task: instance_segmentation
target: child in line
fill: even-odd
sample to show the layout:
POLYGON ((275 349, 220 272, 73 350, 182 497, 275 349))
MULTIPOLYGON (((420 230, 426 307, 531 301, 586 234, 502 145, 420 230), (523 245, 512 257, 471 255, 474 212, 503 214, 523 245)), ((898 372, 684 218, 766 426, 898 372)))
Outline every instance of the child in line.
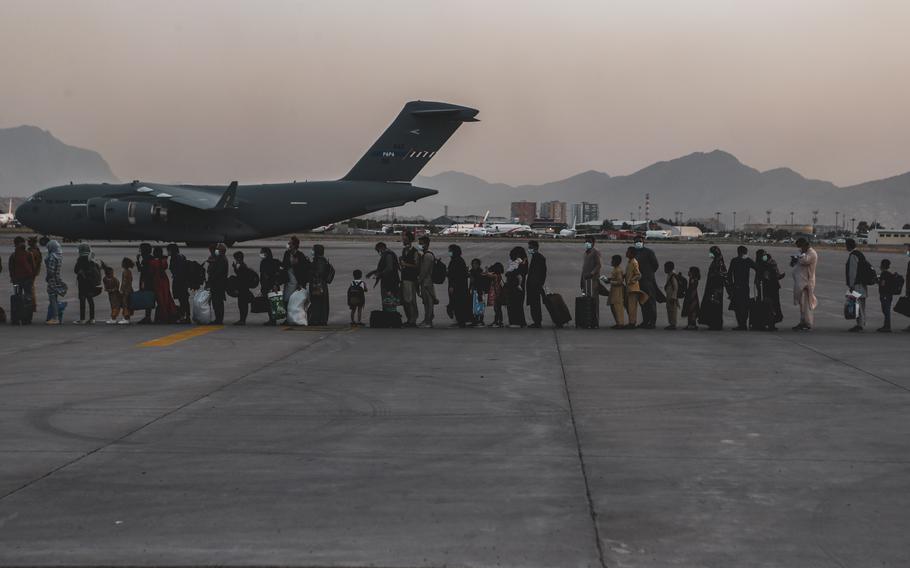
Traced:
POLYGON ((365 294, 367 291, 367 287, 362 278, 363 276, 362 271, 358 269, 353 271, 353 279, 349 287, 347 296, 348 300, 348 305, 351 311, 351 327, 362 326, 362 311, 365 304, 365 294))
POLYGON ((687 318, 687 323, 686 330, 698 330, 697 321, 700 309, 700 303, 698 291, 698 286, 700 279, 700 268, 693 266, 688 270, 688 284, 686 294, 683 303, 681 315, 687 318))
POLYGON ((503 316, 502 312, 503 302, 503 281, 504 267, 501 262, 496 262, 482 274, 488 279, 489 285, 487 296, 487 305, 493 307, 494 311, 494 321, 488 327, 503 328, 503 316))
POLYGON ((488 287, 488 280, 484 275, 484 271, 481 266, 481 260, 476 258, 471 260, 471 267, 469 271, 469 285, 472 298, 473 321, 470 325, 473 327, 482 327, 484 324, 484 296, 488 287))
POLYGON ((607 281, 610 285, 609 301, 611 312, 614 318, 615 324, 612 329, 621 329, 625 327, 625 288, 623 271, 621 267, 622 261, 621 255, 612 255, 611 260, 612 269, 609 277, 607 281))
POLYGON ((113 268, 103 264, 104 275, 102 279, 103 287, 109 298, 111 317, 104 323, 109 324, 115 324, 119 323, 121 311, 123 307, 123 300, 119 281, 114 274, 113 268))
POLYGON ((122 309, 121 311, 123 319, 119 320, 118 323, 126 325, 130 324, 130 318, 133 313, 129 303, 131 294, 133 293, 133 278, 132 269, 135 265, 134 261, 127 257, 124 257, 121 264, 122 272, 120 282, 120 290, 122 302, 122 309))

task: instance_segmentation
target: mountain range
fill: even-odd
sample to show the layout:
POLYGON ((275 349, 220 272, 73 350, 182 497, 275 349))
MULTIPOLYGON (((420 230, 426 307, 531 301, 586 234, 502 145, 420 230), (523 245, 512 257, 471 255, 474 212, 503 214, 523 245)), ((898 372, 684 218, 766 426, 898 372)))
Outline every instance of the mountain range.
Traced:
MULTIPOLYGON (((788 167, 761 171, 746 165, 729 153, 716 149, 709 152, 697 152, 671 160, 658 162, 629 175, 613 176, 603 172, 589 170, 565 179, 537 185, 510 186, 454 171, 416 178, 413 184, 439 190, 439 195, 396 209, 395 214, 400 217, 422 216, 428 218, 440 216, 448 204, 450 215, 477 214, 491 209, 493 215, 510 216, 510 202, 524 200, 540 202, 554 200, 576 203, 586 201, 600 204, 601 218, 639 218, 639 207, 644 207, 645 194, 649 194, 651 218, 672 218, 681 210, 684 219, 713 217, 720 210, 723 222, 729 224, 736 210, 738 224, 764 221, 767 209, 772 211, 772 222, 789 222, 791 210, 797 222, 810 223, 813 211, 817 209, 820 224, 833 225, 837 210, 856 220, 878 221, 886 226, 900 226, 910 221, 910 173, 846 187, 839 187, 828 181, 809 179, 788 167)), ((96 152, 64 144, 49 132, 33 126, 0 129, 0 196, 26 196, 41 189, 70 182, 118 182, 107 162, 96 152)))

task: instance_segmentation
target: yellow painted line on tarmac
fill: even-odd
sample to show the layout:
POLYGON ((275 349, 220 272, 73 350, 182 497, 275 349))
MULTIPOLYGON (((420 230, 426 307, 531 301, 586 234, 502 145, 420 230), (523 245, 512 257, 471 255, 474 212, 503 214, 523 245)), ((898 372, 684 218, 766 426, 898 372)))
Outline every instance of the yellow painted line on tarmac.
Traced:
POLYGON ((151 340, 138 344, 139 347, 165 347, 187 340, 220 330, 225 326, 216 326, 208 325, 206 326, 199 326, 180 332, 176 333, 160 338, 151 340))

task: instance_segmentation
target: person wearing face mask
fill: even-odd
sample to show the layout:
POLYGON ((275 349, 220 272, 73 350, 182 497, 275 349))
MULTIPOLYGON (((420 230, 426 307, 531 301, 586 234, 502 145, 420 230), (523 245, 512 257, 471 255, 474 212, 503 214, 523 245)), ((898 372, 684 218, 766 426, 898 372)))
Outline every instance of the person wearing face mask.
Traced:
POLYGON ((455 326, 463 328, 473 321, 472 306, 469 284, 469 271, 463 258, 461 248, 454 243, 448 246, 448 253, 450 258, 447 269, 447 279, 449 299, 449 305, 448 310, 453 316, 456 321, 455 326))
POLYGON ((752 274, 756 269, 756 264, 748 255, 748 248, 740 245, 737 249, 737 257, 732 260, 729 267, 730 286, 732 290, 732 306, 736 316, 737 324, 733 331, 748 331, 750 301, 751 297, 752 274))
POLYGON ((189 323, 190 317, 189 287, 187 280, 187 261, 184 255, 181 254, 177 243, 169 243, 166 248, 168 255, 168 264, 171 275, 171 287, 173 299, 177 303, 176 323, 189 323))
POLYGON ((710 330, 717 331, 723 329, 724 298, 724 291, 729 285, 727 268, 721 250, 716 246, 712 246, 709 250, 709 256, 712 260, 707 273, 704 295, 699 311, 699 324, 707 326, 710 330))
POLYGON ((531 317, 533 323, 528 327, 535 328, 540 328, 542 323, 542 316, 541 303, 544 298, 545 293, 544 289, 547 275, 547 269, 546 258, 539 250, 539 243, 535 240, 530 240, 528 244, 529 261, 526 285, 527 289, 527 305, 529 306, 531 317))
POLYGON ((315 244, 312 249, 313 255, 310 288, 310 305, 308 311, 308 325, 314 325, 323 326, 328 324, 329 310, 329 285, 334 279, 335 269, 325 256, 324 246, 320 244, 315 244))
POLYGON ((296 236, 292 236, 289 240, 282 261, 282 267, 286 272, 287 278, 284 289, 284 302, 287 303, 291 295, 296 291, 305 288, 309 282, 310 274, 310 261, 300 249, 300 241, 296 236))
POLYGON ((436 297, 435 286, 433 280, 433 271, 436 259, 435 255, 430 249, 430 238, 426 235, 422 235, 418 240, 417 248, 419 253, 418 262, 418 293, 422 301, 424 312, 424 317, 418 327, 433 327, 435 304, 439 303, 436 297))
POLYGON ((585 240, 585 247, 580 282, 582 297, 576 300, 576 327, 595 328, 599 327, 599 292, 598 287, 600 274, 602 270, 602 259, 600 251, 595 248, 596 240, 594 236, 587 236, 585 240), (584 313, 584 317, 580 318, 580 311, 584 313))
MULTIPOLYGON (((264 247, 260 249, 259 257, 260 259, 260 296, 267 299, 270 292, 276 292, 280 291, 281 283, 282 267, 281 262, 274 258, 271 249, 264 247)), ((268 310, 268 321, 262 325, 273 326, 277 325, 271 310, 268 310)))
POLYGON ((415 235, 409 230, 404 230, 402 234, 403 249, 399 257, 401 284, 401 301, 405 314, 406 321, 402 327, 416 327, 418 315, 417 295, 418 287, 418 250, 413 244, 415 235))
POLYGON ((818 303, 815 295, 816 277, 816 271, 818 260, 818 256, 815 250, 809 245, 809 241, 805 237, 801 237, 795 241, 800 253, 793 258, 791 265, 794 267, 793 273, 794 287, 794 304, 800 306, 800 322, 793 327, 793 331, 806 331, 811 330, 814 324, 813 312, 816 308, 818 303))
POLYGON ((644 246, 644 242, 642 236, 636 236, 634 240, 635 255, 641 274, 641 279, 639 283, 642 292, 648 295, 648 300, 641 306, 642 316, 642 323, 640 327, 646 329, 652 329, 656 328, 658 286, 656 280, 656 274, 660 266, 657 258, 653 250, 644 246))
POLYGON ((510 262, 505 272, 505 278, 504 293, 506 297, 507 314, 510 328, 526 328, 526 320, 524 308, 525 303, 526 280, 528 269, 528 260, 526 251, 523 247, 517 246, 512 248, 509 254, 510 262))
POLYGON ((226 251, 226 246, 222 243, 218 243, 212 247, 210 257, 207 261, 207 279, 206 286, 210 292, 211 303, 215 318, 213 322, 214 325, 223 325, 224 315, 224 307, 228 275, 228 262, 225 257, 226 251))
POLYGON ((756 253, 756 267, 755 282, 757 294, 756 302, 762 305, 762 310, 765 315, 765 320, 760 322, 751 322, 753 329, 773 331, 777 330, 776 324, 782 321, 782 310, 780 302, 780 280, 785 276, 780 271, 776 262, 766 250, 760 248, 756 253))

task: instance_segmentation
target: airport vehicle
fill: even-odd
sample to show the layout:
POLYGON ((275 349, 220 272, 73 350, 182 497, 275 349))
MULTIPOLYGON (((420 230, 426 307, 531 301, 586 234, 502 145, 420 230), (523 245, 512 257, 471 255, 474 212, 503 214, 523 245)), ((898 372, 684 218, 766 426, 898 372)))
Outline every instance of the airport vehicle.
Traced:
POLYGON ((413 101, 407 103, 390 126, 345 176, 337 181, 298 182, 239 186, 236 181, 222 186, 174 185, 139 181, 123 184, 73 184, 46 189, 35 194, 17 209, 16 220, 38 232, 73 239, 139 240, 178 241, 190 244, 233 243, 319 228, 349 218, 397 206, 436 194, 436 190, 412 186, 411 182, 463 122, 476 122, 477 109, 440 102, 413 101))

